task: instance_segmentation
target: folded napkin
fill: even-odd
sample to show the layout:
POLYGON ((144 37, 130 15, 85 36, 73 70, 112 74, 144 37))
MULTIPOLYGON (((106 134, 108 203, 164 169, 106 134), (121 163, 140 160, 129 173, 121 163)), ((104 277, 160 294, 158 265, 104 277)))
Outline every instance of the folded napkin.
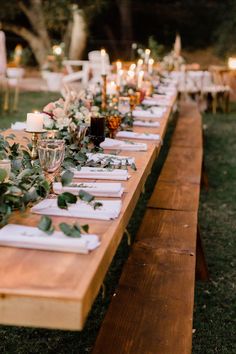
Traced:
POLYGON ((147 145, 144 143, 138 143, 126 141, 123 141, 115 139, 106 138, 104 142, 99 145, 104 149, 115 149, 131 151, 147 151, 147 145))
POLYGON ((25 130, 26 128, 26 122, 16 122, 11 124, 11 129, 14 130, 25 130))
POLYGON ((87 159, 88 164, 90 162, 101 163, 101 165, 105 165, 109 163, 114 166, 121 165, 125 166, 126 164, 131 165, 135 163, 135 158, 126 156, 114 155, 110 154, 94 153, 87 153, 88 161, 87 159))
POLYGON ((71 169, 71 170, 74 174, 74 178, 87 179, 92 179, 111 180, 128 180, 130 177, 127 170, 121 169, 110 169, 106 168, 90 167, 82 167, 81 170, 71 169))
POLYGON ((48 235, 42 231, 35 227, 31 227, 27 226, 12 224, 8 224, 0 230, 0 246, 34 249, 41 250, 60 251, 65 252, 82 253, 86 254, 90 251, 96 249, 100 245, 100 241, 97 235, 88 234, 84 234, 79 238, 73 238, 65 236, 62 232, 55 231, 52 235, 48 235))
POLYGON ((159 122, 143 120, 135 120, 133 123, 134 126, 149 127, 159 127, 160 125, 160 123, 159 122))
POLYGON ((134 119, 140 118, 143 119, 152 119, 161 118, 163 117, 165 112, 166 112, 166 108, 164 107, 156 107, 154 106, 150 108, 145 110, 138 107, 136 108, 138 109, 134 110, 132 114, 133 114, 134 119))
POLYGON ((131 132, 127 131, 121 131, 117 133, 117 137, 124 138, 138 139, 149 140, 160 140, 160 135, 158 134, 140 133, 131 132))
POLYGON ((80 190, 84 190, 93 195, 93 196, 104 197, 121 197, 124 191, 124 188, 123 188, 121 183, 97 183, 99 182, 92 183, 88 183, 84 182, 80 183, 72 183, 71 185, 67 186, 62 186, 62 184, 57 182, 55 182, 54 184, 53 182, 53 187, 54 193, 59 194, 65 192, 69 192, 73 194, 78 195, 78 194, 80 190))
POLYGON ((73 204, 68 207, 68 209, 60 209, 57 205, 57 199, 45 199, 36 205, 31 208, 32 212, 37 214, 58 216, 73 217, 93 219, 106 220, 111 220, 117 218, 120 214, 122 203, 120 200, 98 200, 96 201, 102 203, 102 206, 96 209, 91 205, 79 200, 76 204, 73 204))
POLYGON ((142 101, 143 104, 152 106, 152 105, 156 106, 154 105, 163 106, 169 106, 171 102, 170 100, 162 96, 158 96, 161 98, 156 99, 158 98, 147 98, 142 101))

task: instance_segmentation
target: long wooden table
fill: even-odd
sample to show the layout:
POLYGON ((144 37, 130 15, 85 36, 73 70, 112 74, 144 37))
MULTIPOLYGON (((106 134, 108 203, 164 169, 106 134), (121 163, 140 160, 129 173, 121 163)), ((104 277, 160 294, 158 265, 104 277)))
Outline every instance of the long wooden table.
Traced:
MULTIPOLYGON (((116 220, 106 221, 83 219, 79 219, 80 224, 87 223, 91 226, 89 232, 99 235, 101 239, 101 246, 94 251, 87 255, 47 251, 23 249, 8 247, 0 247, 0 324, 42 327, 72 330, 82 330, 88 314, 97 295, 109 266, 112 260, 144 186, 153 164, 159 153, 161 144, 146 141, 149 149, 145 152, 121 152, 120 155, 135 156, 137 171, 130 171, 131 177, 128 181, 122 182, 126 191, 122 198, 122 209, 120 215, 116 220)), ((13 223, 34 226, 38 224, 40 216, 32 213, 28 210, 23 213, 15 213, 9 222, 13 223)), ((171 107, 166 111, 165 115, 160 121, 161 125, 157 128, 135 128, 134 131, 143 132, 148 130, 153 133, 159 133, 163 139, 174 102, 175 96, 171 107)), ((53 217, 53 223, 57 225, 62 222, 75 221, 73 218, 53 217)), ((15 133, 17 142, 23 140, 24 132, 15 133)), ((10 129, 3 134, 10 134, 10 129)))

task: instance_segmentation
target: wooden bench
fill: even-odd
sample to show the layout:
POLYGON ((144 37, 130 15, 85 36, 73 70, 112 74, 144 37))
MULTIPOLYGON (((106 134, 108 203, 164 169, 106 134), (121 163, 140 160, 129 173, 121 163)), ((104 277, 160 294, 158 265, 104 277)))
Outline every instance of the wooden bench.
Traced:
MULTIPOLYGON (((202 144, 201 117, 194 105, 186 106, 181 106, 179 117, 168 155, 151 198, 136 239, 122 273, 117 290, 113 297, 93 350, 93 354, 123 353, 130 354, 191 354, 196 257, 198 249, 203 260, 202 246, 197 247, 198 229, 197 217, 200 189, 202 154, 202 144)), ((208 278, 206 264, 201 260, 202 275, 208 278)))

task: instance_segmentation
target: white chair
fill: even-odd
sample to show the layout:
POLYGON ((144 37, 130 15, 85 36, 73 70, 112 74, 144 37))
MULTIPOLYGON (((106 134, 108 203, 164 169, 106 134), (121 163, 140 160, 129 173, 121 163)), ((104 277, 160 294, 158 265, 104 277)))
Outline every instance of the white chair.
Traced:
MULTIPOLYGON (((88 53, 89 64, 89 68, 92 76, 92 81, 95 82, 100 82, 101 80, 101 52, 97 50, 96 50, 88 53)), ((106 70, 107 74, 110 74, 111 72, 111 68, 109 56, 106 52, 105 60, 106 62, 106 70)))
POLYGON ((89 62, 84 60, 64 60, 63 63, 66 69, 68 74, 64 76, 62 80, 63 84, 68 84, 73 83, 77 81, 80 81, 83 87, 84 85, 84 87, 88 84, 89 78, 89 62), (78 69, 80 70, 75 70, 75 66, 78 69))

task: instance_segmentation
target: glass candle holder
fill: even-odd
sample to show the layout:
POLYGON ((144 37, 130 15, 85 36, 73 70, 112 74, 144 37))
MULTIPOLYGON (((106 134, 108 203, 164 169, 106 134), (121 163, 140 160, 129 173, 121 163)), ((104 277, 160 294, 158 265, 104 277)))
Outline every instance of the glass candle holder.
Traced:
POLYGON ((119 112, 123 115, 124 115, 130 111, 130 98, 128 97, 119 97, 118 108, 119 112))
POLYGON ((64 140, 48 139, 44 139, 46 140, 40 140, 38 143, 38 152, 40 164, 45 174, 45 176, 49 183, 52 183, 56 175, 57 175, 60 170, 61 165, 64 159, 65 151, 65 144, 64 140))
POLYGON ((101 117, 91 117, 90 133, 89 138, 90 136, 90 139, 96 147, 99 147, 100 143, 104 141, 105 139, 105 127, 106 121, 105 116, 101 117))
POLYGON ((108 129, 109 129, 109 137, 113 139, 115 138, 115 134, 121 123, 121 119, 120 115, 110 115, 112 116, 108 116, 106 121, 108 129))
POLYGON ((11 169, 11 161, 8 159, 3 159, 1 160, 0 161, 0 168, 6 171, 6 176, 4 182, 7 182, 9 180, 11 169))

